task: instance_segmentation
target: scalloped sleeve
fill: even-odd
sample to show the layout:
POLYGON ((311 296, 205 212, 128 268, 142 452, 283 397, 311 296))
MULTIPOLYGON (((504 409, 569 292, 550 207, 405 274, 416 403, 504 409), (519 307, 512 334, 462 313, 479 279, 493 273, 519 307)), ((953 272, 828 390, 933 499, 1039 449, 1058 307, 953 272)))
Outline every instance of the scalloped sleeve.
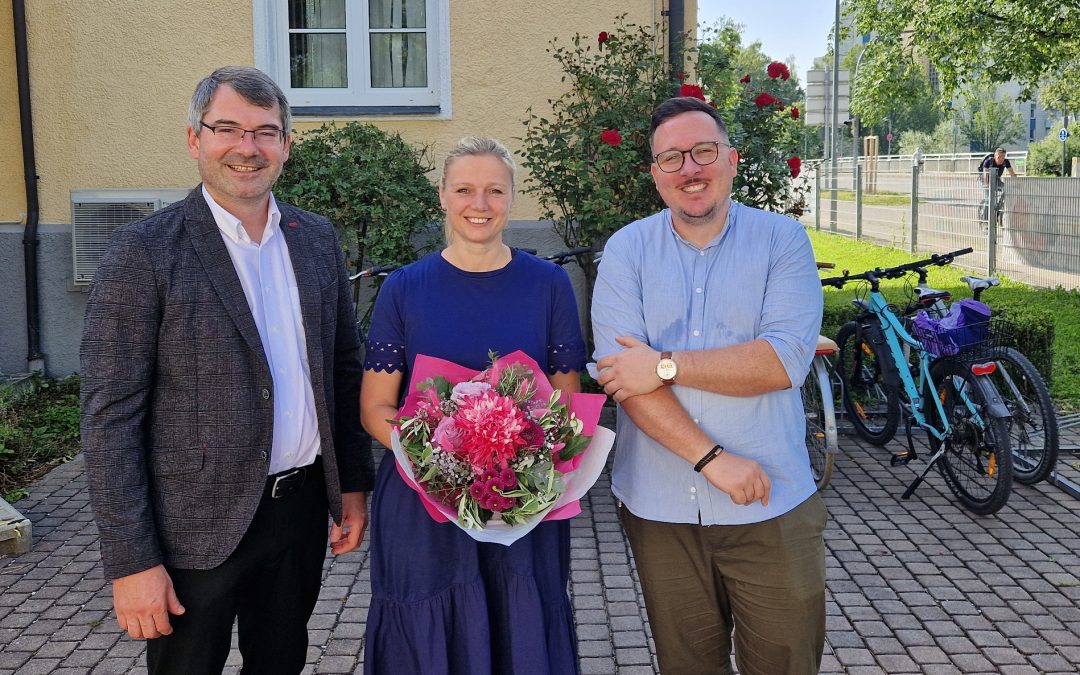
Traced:
POLYGON ((548 374, 559 372, 580 371, 584 370, 586 355, 586 348, 583 337, 574 291, 567 272, 562 267, 557 267, 553 276, 548 352, 548 374))
POLYGON ((388 277, 378 293, 372 315, 371 324, 365 344, 364 369, 389 373, 406 370, 405 329, 402 307, 402 276, 399 270, 388 277))

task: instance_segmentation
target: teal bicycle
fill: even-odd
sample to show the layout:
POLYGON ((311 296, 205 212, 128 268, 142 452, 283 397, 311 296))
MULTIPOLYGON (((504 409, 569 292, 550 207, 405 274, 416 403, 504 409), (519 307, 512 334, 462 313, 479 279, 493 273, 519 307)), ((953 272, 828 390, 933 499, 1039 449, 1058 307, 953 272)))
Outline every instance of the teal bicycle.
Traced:
POLYGON ((887 440, 892 437, 901 418, 905 423, 907 449, 892 456, 892 466, 905 465, 919 456, 912 438, 913 426, 926 431, 930 452, 926 465, 901 496, 907 500, 935 467, 961 504, 974 513, 988 516, 1004 507, 1012 491, 1013 465, 1007 423, 1011 415, 991 377, 996 367, 991 356, 1000 338, 997 322, 967 326, 963 341, 941 340, 936 335, 913 335, 896 309, 887 302, 879 289, 881 279, 896 279, 929 264, 944 264, 972 249, 966 249, 909 264, 823 279, 821 285, 841 288, 849 282, 864 282, 870 287, 866 298, 853 301, 862 311, 857 319, 843 326, 838 336, 840 352, 836 371, 843 382, 842 397, 851 422, 862 435, 861 425, 887 440))

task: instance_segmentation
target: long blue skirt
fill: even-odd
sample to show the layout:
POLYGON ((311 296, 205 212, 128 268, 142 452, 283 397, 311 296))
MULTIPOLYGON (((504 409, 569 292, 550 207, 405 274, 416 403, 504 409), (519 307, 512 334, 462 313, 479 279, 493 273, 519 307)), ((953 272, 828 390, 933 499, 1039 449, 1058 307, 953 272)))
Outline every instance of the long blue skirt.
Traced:
POLYGON ((544 522, 512 545, 477 543, 452 523, 436 523, 425 511, 417 494, 399 477, 392 452, 387 452, 380 466, 370 512, 372 598, 367 620, 364 662, 366 675, 575 675, 578 671, 576 635, 568 589, 570 565, 569 521, 544 522))

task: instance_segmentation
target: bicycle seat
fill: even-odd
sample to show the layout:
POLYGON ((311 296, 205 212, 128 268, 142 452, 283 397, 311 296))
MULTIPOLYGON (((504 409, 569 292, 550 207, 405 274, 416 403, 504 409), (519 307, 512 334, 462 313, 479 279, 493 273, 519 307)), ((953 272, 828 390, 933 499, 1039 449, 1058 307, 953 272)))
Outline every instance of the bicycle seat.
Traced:
POLYGON ((944 290, 935 289, 927 286, 918 286, 914 288, 914 293, 919 304, 924 305, 929 305, 939 300, 947 301, 951 300, 951 292, 944 290))
POLYGON ((830 338, 819 334, 816 347, 816 355, 827 355, 832 354, 838 351, 838 346, 836 342, 830 338))
POLYGON ((1000 285, 1000 281, 998 278, 992 277, 985 278, 972 276, 962 276, 961 280, 968 284, 969 288, 973 291, 980 290, 1000 285))

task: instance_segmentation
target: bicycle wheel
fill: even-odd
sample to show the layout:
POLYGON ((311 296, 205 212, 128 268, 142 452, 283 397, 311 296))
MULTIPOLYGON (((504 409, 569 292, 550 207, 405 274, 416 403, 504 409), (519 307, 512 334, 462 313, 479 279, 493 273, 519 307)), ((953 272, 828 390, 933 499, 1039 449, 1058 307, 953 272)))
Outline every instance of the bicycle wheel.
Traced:
POLYGON ((860 333, 855 322, 849 322, 840 328, 837 338, 839 353, 837 369, 843 383, 842 398, 848 418, 859 435, 873 445, 884 445, 894 437, 899 423, 901 409, 895 367, 891 363, 886 344, 880 338, 880 329, 873 327, 864 327, 860 333))
POLYGON ((1046 384, 1041 375, 1028 358, 1014 348, 1002 347, 995 354, 997 370, 992 376, 999 392, 1013 416, 1005 423, 1009 433, 1013 457, 1013 478, 1020 483, 1030 485, 1044 480, 1055 467, 1059 452, 1058 427, 1056 413, 1046 384))
POLYGON ((834 465, 834 459, 837 443, 834 407, 829 376, 822 356, 816 356, 801 390, 806 426, 806 443, 810 461, 810 465, 818 490, 824 489, 829 483, 834 465))
MULTIPOLYGON (((952 492, 965 507, 974 513, 984 515, 995 513, 1005 505, 1011 492, 1013 473, 1012 455, 1009 446, 1009 436, 1004 418, 990 418, 982 391, 977 384, 968 364, 950 359, 936 361, 931 370, 936 395, 941 404, 951 430, 944 440, 945 452, 939 459, 939 468, 952 492)), ((926 402, 929 416, 938 428, 942 427, 934 402, 930 400, 926 402)), ((928 434, 932 452, 936 452, 943 444, 932 435, 928 434)))

